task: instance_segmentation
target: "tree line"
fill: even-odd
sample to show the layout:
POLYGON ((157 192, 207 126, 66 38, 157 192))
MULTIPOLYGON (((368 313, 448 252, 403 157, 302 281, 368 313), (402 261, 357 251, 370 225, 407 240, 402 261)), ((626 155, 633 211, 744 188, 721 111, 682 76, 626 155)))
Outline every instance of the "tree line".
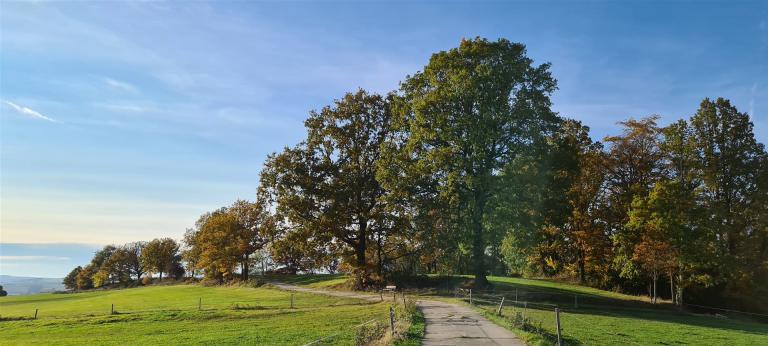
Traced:
POLYGON ((171 238, 160 238, 148 242, 142 241, 129 243, 120 246, 108 245, 97 251, 88 265, 75 267, 63 280, 65 288, 73 290, 80 290, 117 285, 123 286, 140 283, 145 284, 151 282, 151 274, 156 273, 162 281, 164 273, 167 277, 180 278, 184 276, 184 272, 179 251, 181 245, 171 238))
MULTIPOLYGON (((768 283, 768 160, 763 144, 756 140, 748 113, 739 112, 727 99, 704 99, 693 116, 660 127, 658 115, 622 121, 620 133, 595 141, 584 124, 552 111, 551 95, 558 87, 548 64, 534 65, 522 44, 478 38, 462 41, 459 47, 433 54, 424 69, 404 78, 398 89, 382 96, 359 89, 312 113, 305 119, 306 139, 268 156, 260 175, 260 185, 254 202, 244 201, 204 214, 186 233, 180 252, 173 254, 174 263, 183 262, 190 275, 218 281, 247 280, 255 266, 293 273, 301 271, 342 271, 353 274, 357 288, 379 285, 398 277, 425 273, 474 274, 476 286, 486 286, 488 274, 559 277, 606 289, 668 297, 681 305, 684 297, 699 302, 717 298, 733 306, 765 309, 768 283)), ((119 281, 121 277, 139 280, 141 274, 96 274, 113 265, 95 259, 89 266, 79 269, 95 283, 119 281)), ((144 271, 171 273, 168 262, 144 271)))

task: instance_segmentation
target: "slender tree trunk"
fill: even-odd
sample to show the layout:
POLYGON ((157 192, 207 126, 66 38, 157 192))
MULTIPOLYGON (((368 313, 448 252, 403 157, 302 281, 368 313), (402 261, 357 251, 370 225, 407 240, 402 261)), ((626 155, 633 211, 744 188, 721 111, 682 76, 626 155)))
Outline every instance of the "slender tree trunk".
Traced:
POLYGON ((248 255, 246 255, 244 260, 243 267, 243 280, 246 281, 249 279, 249 270, 248 255))
POLYGON ((381 277, 383 274, 383 267, 382 248, 382 244, 381 233, 377 231, 377 250, 378 262, 378 266, 377 271, 378 269, 378 275, 381 277))
POLYGON ((678 281, 677 290, 678 294, 677 299, 677 305, 682 308, 683 304, 683 286, 681 285, 683 281, 682 270, 680 270, 678 274, 678 281))
POLYGON ((657 302, 657 286, 658 274, 654 272, 653 275, 653 304, 656 304, 657 302))
POLYGON ((670 287, 671 299, 673 304, 675 304, 676 300, 674 286, 674 277, 673 272, 669 272, 670 287))
POLYGON ((578 264, 579 276, 579 283, 584 284, 586 280, 585 279, 585 268, 584 251, 580 249, 579 252, 578 264))

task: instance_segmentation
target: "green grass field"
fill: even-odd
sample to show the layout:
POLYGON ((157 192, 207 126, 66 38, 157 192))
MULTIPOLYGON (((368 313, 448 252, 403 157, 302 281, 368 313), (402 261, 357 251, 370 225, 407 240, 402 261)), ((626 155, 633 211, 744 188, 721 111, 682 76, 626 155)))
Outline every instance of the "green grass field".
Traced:
MULTIPOLYGON (((294 293, 294 309, 290 308, 290 292, 264 287, 206 287, 195 285, 173 285, 67 294, 43 294, 0 298, 0 344, 136 344, 229 344, 298 345, 332 335, 329 344, 351 345, 355 343, 356 325, 374 319, 386 319, 389 305, 320 295, 294 293), (35 309, 39 309, 38 320, 32 320, 35 309), (109 314, 113 303, 117 314, 109 314), (201 298, 203 310, 197 310, 201 298)), ((553 281, 516 278, 489 277, 495 288, 492 292, 473 292, 473 306, 497 323, 511 329, 531 345, 551 345, 555 334, 555 305, 562 309, 561 324, 565 344, 574 345, 768 345, 768 324, 736 316, 718 316, 677 311, 668 306, 653 306, 643 298, 553 281), (526 327, 515 326, 512 322, 518 313, 529 321, 526 327), (506 298, 502 317, 496 316, 495 311, 502 295, 506 298), (528 302, 524 310, 522 302, 528 302)), ((314 287, 343 287, 348 278, 340 275, 303 275, 299 276, 274 276, 267 279, 314 287)), ((454 296, 450 287, 465 284, 469 277, 440 278, 442 295, 425 288, 409 290, 413 294, 420 294, 425 298, 468 304, 466 295, 454 296)), ((423 331, 423 321, 417 319, 409 332, 414 338, 397 344, 415 345, 423 331)))
MULTIPOLYGON (((646 297, 634 296, 549 280, 500 277, 488 277, 494 287, 492 292, 474 292, 473 306, 483 311, 491 320, 514 331, 530 345, 552 345, 556 334, 554 307, 562 309, 561 318, 562 334, 566 345, 768 345, 768 325, 739 315, 720 316, 677 311, 669 305, 654 306, 648 303, 646 297), (511 324, 517 312, 524 315, 533 327, 540 328, 539 332, 528 332, 511 324), (495 316, 502 294, 505 298, 505 306, 501 317, 495 316), (523 309, 524 300, 528 307, 523 309), (515 305, 515 294, 518 300, 515 305)), ((430 276, 428 282, 413 283, 421 289, 411 289, 413 293, 427 298, 467 304, 467 296, 453 297, 452 288, 467 283, 469 276, 442 277, 430 276), (440 291, 427 289, 431 285, 441 287, 440 291)), ((309 278, 292 278, 294 283, 321 286, 326 282, 336 285, 345 278, 338 276, 316 276, 309 278)))
POLYGON ((531 345, 549 345, 556 339, 555 307, 560 308, 561 332, 566 344, 573 345, 768 345, 768 325, 739 315, 719 316, 676 311, 671 305, 653 305, 647 302, 647 298, 628 295, 554 281, 499 277, 489 277, 496 292, 483 292, 476 294, 475 305, 484 310, 485 314, 497 323, 513 329, 531 345), (529 325, 541 330, 537 332, 527 332, 511 325, 517 313, 529 319, 529 325), (502 295, 506 302, 501 317, 495 316, 502 295), (527 302, 527 308, 523 308, 523 301, 527 302), (514 299, 517 292, 517 305, 514 299))
POLYGON ((86 344, 140 345, 151 344, 236 344, 295 345, 334 335, 330 340, 333 344, 354 344, 356 330, 354 326, 372 319, 385 319, 388 311, 387 304, 309 294, 294 293, 294 309, 290 308, 290 292, 268 288, 226 287, 206 287, 195 285, 172 285, 66 294, 42 294, 26 296, 4 297, 0 301, 0 344, 16 345, 35 344, 79 345, 86 344), (31 318, 35 312, 39 308, 38 320, 27 319, 13 320, 19 318, 31 318), (117 314, 109 314, 113 303, 117 314), (202 310, 198 311, 198 303, 202 298, 202 310))

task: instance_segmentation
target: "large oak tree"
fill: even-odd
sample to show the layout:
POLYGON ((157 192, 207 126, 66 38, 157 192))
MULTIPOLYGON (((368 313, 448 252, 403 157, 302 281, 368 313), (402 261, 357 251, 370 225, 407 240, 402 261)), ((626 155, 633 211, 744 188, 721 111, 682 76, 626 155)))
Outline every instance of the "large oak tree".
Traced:
POLYGON ((460 47, 434 54, 423 70, 408 78, 402 83, 401 90, 407 106, 401 116, 407 120, 407 144, 401 148, 419 169, 408 171, 431 176, 440 194, 451 206, 450 212, 455 215, 456 227, 472 250, 473 271, 476 278, 476 284, 481 286, 487 284, 485 259, 488 235, 484 219, 488 212, 488 202, 495 192, 501 170, 524 149, 550 131, 559 118, 551 110, 550 93, 556 89, 556 83, 549 71, 549 64, 535 66, 532 60, 526 56, 525 46, 502 39, 494 42, 479 38, 461 41, 460 47))
MULTIPOLYGON (((380 148, 389 130, 390 115, 387 98, 360 90, 355 93, 346 94, 343 98, 317 112, 313 111, 305 122, 307 138, 296 146, 269 157, 261 174, 262 188, 261 192, 276 203, 276 211, 283 231, 299 230, 304 233, 342 243, 352 250, 353 266, 361 272, 358 278, 362 279, 368 276, 370 262, 366 255, 373 235, 385 231, 382 197, 384 190, 376 179, 377 160, 380 156, 380 148)), ((358 285, 364 285, 363 280, 358 280, 358 285)))

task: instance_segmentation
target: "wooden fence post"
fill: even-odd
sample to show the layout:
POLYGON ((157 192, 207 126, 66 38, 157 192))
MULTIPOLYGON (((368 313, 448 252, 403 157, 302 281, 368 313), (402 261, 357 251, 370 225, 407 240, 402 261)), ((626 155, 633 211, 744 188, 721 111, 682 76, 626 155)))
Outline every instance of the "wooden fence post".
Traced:
POLYGON ((291 293, 290 300, 290 308, 293 309, 294 307, 294 293, 291 293))
POLYGON ((382 302, 383 300, 383 291, 384 290, 380 291, 380 298, 382 302))
POLYGON ((524 302, 523 303, 523 315, 522 313, 523 320, 525 320, 525 316, 527 308, 527 301, 526 301, 524 302))
POLYGON ((114 314, 114 305, 112 302, 111 307, 111 313, 109 314, 114 314))
POLYGON ((469 304, 472 305, 472 289, 469 289, 469 304))
POLYGON ((556 321, 557 335, 557 344, 558 346, 562 346, 561 328, 560 321, 560 312, 559 308, 555 308, 556 321))
POLYGON ((36 308, 35 312, 34 319, 37 319, 38 313, 38 309, 36 308))
POLYGON ((515 292, 515 304, 517 304, 518 300, 518 290, 516 287, 515 292))
POLYGON ((404 307, 407 307, 406 298, 405 292, 404 291, 402 295, 403 303, 404 307))
POLYGON ((497 315, 501 316, 502 314, 502 310, 505 298, 503 295, 497 311, 497 315))
POLYGON ((394 336, 395 332, 395 325, 394 327, 395 317, 394 310, 392 306, 390 306, 390 319, 391 335, 394 336))
POLYGON ((199 298, 198 311, 201 311, 202 298, 201 297, 199 298))

